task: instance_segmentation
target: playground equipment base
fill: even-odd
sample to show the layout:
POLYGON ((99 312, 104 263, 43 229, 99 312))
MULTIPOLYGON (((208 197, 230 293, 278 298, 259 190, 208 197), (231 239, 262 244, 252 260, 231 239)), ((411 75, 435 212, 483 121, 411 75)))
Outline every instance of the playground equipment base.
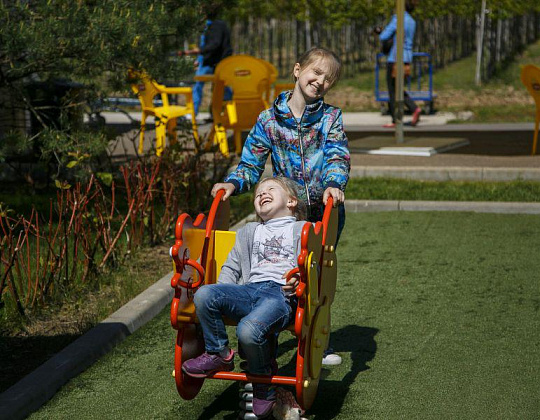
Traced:
POLYGON ((395 137, 386 135, 387 136, 371 136, 355 140, 349 142, 349 148, 351 152, 364 154, 387 155, 420 156, 428 157, 436 154, 445 152, 469 145, 470 141, 464 138, 406 137, 403 143, 396 143, 395 137))

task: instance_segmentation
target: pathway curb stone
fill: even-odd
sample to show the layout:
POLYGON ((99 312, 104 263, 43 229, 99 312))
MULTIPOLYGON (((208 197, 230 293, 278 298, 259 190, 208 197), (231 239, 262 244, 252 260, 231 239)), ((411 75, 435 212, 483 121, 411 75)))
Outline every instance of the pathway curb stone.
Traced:
POLYGON ((529 181, 540 181, 540 168, 507 168, 449 167, 405 166, 401 167, 391 166, 352 166, 350 174, 351 178, 378 177, 384 177, 417 180, 442 181, 490 181, 494 182, 522 180, 529 181))
POLYGON ((451 201, 418 201, 376 200, 347 200, 345 204, 346 211, 353 213, 368 212, 393 211, 454 211, 484 213, 515 214, 540 214, 540 203, 499 202, 475 202, 465 201, 461 202, 451 201))

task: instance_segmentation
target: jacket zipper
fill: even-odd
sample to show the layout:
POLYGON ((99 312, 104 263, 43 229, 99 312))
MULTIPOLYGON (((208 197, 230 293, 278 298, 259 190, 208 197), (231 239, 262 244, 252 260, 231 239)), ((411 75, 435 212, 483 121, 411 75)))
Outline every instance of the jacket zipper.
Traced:
POLYGON ((310 197, 308 189, 308 185, 306 179, 306 174, 304 156, 302 133, 301 125, 305 111, 305 107, 298 125, 299 141, 302 170, 302 177, 304 182, 304 186, 306 194, 308 207, 308 215, 310 215, 311 209, 311 204, 310 197))

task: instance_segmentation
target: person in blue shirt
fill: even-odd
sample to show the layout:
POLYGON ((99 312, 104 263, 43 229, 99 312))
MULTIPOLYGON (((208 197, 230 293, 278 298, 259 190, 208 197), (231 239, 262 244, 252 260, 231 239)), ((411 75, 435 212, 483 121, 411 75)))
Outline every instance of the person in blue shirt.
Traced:
MULTIPOLYGON (((386 76, 389 94, 389 111, 392 118, 392 123, 384 125, 387 129, 395 126, 395 87, 396 67, 395 69, 397 42, 396 40, 397 20, 397 16, 395 13, 390 22, 382 31, 379 36, 380 41, 386 41, 392 38, 393 42, 392 47, 387 57, 387 72, 386 76)), ((407 0, 405 5, 404 28, 404 47, 403 56, 405 67, 405 75, 407 79, 410 75, 410 65, 413 59, 412 51, 413 49, 413 41, 416 27, 416 23, 411 15, 415 8, 416 0, 407 0)), ((412 114, 412 120, 410 124, 414 126, 419 122, 420 118, 421 110, 410 97, 406 91, 404 93, 404 104, 412 114)))
MULTIPOLYGON (((207 19, 205 28, 200 38, 199 47, 192 50, 184 51, 183 54, 190 55, 197 55, 197 59, 195 63, 197 67, 195 75, 208 75, 213 74, 218 63, 225 58, 232 55, 232 49, 230 41, 230 31, 225 22, 217 18, 221 11, 223 5, 219 2, 213 2, 202 6, 207 19)), ((193 88, 193 98, 195 113, 197 115, 202 101, 204 82, 197 81, 193 88)), ((224 101, 232 99, 232 91, 228 87, 225 91, 224 101)))

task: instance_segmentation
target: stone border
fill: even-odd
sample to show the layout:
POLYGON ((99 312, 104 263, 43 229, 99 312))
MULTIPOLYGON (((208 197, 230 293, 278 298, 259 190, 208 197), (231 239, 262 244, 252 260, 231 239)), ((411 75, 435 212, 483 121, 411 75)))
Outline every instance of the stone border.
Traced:
POLYGON ((352 166, 350 174, 350 178, 379 177, 384 177, 417 180, 446 181, 491 181, 495 182, 504 181, 524 180, 529 181, 540 181, 540 168, 519 168, 503 167, 499 168, 491 167, 427 167, 423 166, 413 167, 379 166, 352 166))
POLYGON ((366 212, 397 211, 455 211, 485 213, 516 214, 540 214, 540 203, 500 202, 475 202, 465 201, 461 202, 453 201, 408 201, 386 200, 347 200, 345 204, 346 210, 351 213, 366 212))

